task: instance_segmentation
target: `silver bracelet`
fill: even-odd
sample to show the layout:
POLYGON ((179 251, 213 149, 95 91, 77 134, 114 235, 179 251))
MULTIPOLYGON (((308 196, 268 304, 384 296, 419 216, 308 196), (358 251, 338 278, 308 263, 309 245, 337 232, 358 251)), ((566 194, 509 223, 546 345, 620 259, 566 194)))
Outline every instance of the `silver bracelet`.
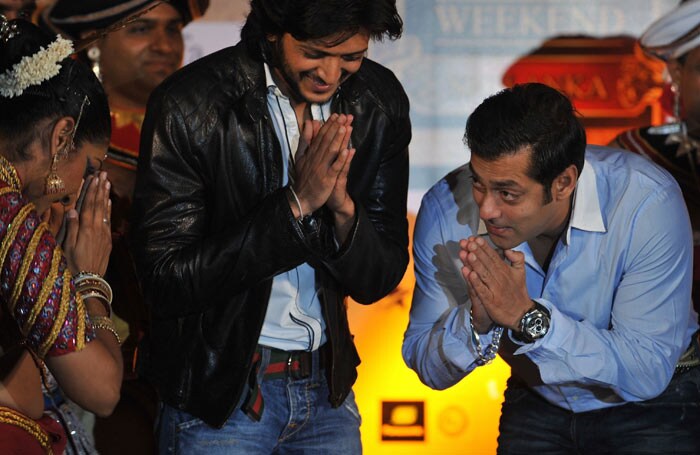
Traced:
POLYGON ((495 358, 498 352, 502 335, 504 330, 502 326, 497 326, 492 330, 494 331, 491 343, 483 350, 479 336, 473 322, 473 317, 470 311, 469 319, 472 335, 472 340, 478 357, 475 361, 476 365, 479 366, 485 365, 491 363, 495 358))
POLYGON ((302 219, 304 216, 300 201, 296 193, 291 185, 288 186, 288 187, 298 207, 299 211, 299 215, 298 219, 302 219))

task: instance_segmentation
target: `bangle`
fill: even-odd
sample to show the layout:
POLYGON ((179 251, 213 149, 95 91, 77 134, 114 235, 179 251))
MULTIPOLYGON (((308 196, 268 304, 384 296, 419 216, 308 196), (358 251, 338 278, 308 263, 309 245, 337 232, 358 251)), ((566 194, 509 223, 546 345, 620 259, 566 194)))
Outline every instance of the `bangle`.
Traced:
POLYGON ((292 186, 290 184, 288 187, 298 207, 299 211, 299 215, 298 220, 303 218, 304 214, 301 206, 300 201, 292 186))
POLYGON ((504 328, 501 326, 495 326, 492 340, 485 350, 482 350, 482 347, 480 339, 476 329, 473 323, 473 317, 470 311, 469 319, 472 335, 472 341, 478 357, 475 361, 476 365, 479 366, 485 365, 491 363, 495 358, 498 352, 500 345, 501 338, 504 328))
POLYGON ((74 274, 74 278, 77 278, 82 276, 91 277, 101 277, 103 276, 95 272, 86 271, 84 270, 80 270, 75 276, 74 274))
POLYGON ((111 304, 112 298, 112 292, 111 288, 107 282, 103 279, 95 280, 97 279, 84 279, 81 281, 73 281, 77 292, 94 291, 100 293, 104 298, 107 302, 111 304))
POLYGON ((113 297, 112 289, 105 279, 97 274, 89 272, 80 272, 74 277, 73 281, 76 291, 83 299, 92 298, 98 299, 103 305, 109 316, 111 316, 112 312, 111 305, 113 297))
POLYGON ((101 329, 106 330, 112 333, 116 339, 118 344, 121 345, 121 339, 115 328, 112 320, 108 317, 101 316, 99 317, 90 317, 91 323, 94 330, 101 329))
POLYGON ((94 291, 84 291, 78 293, 84 301, 90 298, 94 298, 98 300, 102 305, 107 313, 107 317, 111 317, 112 313, 111 305, 109 303, 102 294, 93 290, 94 291))

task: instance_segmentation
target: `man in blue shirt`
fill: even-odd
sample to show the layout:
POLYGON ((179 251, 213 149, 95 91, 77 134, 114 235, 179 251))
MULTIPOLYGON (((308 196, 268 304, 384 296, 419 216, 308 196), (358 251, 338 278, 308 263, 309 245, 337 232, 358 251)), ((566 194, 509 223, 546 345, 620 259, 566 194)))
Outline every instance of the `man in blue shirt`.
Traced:
POLYGON ((469 118, 464 139, 471 151, 471 161, 447 175, 424 196, 417 220, 414 242, 416 285, 410 319, 403 346, 404 361, 432 388, 444 389, 458 382, 478 366, 489 363, 498 352, 512 367, 500 420, 499 453, 593 453, 625 450, 634 453, 700 453, 700 371, 697 350, 697 316, 691 306, 692 235, 680 188, 668 173, 638 155, 600 147, 586 147, 585 133, 567 97, 542 84, 526 84, 507 89, 485 100, 469 118))

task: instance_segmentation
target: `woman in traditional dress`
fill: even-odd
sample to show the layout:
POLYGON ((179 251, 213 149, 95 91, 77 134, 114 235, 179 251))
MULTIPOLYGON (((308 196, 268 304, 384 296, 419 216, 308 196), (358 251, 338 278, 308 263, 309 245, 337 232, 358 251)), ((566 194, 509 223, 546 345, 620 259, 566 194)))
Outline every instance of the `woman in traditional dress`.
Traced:
POLYGON ((82 407, 100 415, 108 415, 117 403, 122 374, 122 361, 117 333, 111 320, 111 289, 103 277, 111 250, 109 184, 106 173, 99 171, 110 136, 110 120, 106 97, 99 82, 89 68, 70 58, 74 51, 71 41, 49 36, 30 23, 20 20, 8 21, 0 14, 0 335, 2 350, 0 361, 0 453, 62 453, 66 437, 59 425, 45 414, 40 381, 48 368, 67 396, 82 407), (65 236, 59 243, 39 216, 52 204, 79 193, 83 194, 78 210, 72 209, 67 213, 65 236))

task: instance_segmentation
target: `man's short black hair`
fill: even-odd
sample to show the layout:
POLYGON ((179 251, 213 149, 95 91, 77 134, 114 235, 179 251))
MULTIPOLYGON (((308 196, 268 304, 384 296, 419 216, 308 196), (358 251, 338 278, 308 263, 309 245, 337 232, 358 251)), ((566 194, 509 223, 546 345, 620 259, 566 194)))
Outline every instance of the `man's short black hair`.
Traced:
POLYGON ((271 52, 268 36, 281 36, 287 32, 298 41, 317 40, 334 36, 334 41, 326 43, 330 46, 339 44, 361 30, 366 31, 372 40, 381 40, 385 35, 391 39, 397 39, 402 35, 403 23, 396 9, 396 0, 251 0, 251 9, 241 33, 241 39, 251 56, 257 59, 269 61, 271 52))
POLYGON ((551 201, 551 185, 554 179, 573 163, 580 174, 583 168, 586 143, 586 134, 569 99, 557 90, 540 83, 528 83, 507 88, 483 101, 468 119, 464 139, 472 154, 486 161, 492 161, 518 152, 527 147, 531 147, 531 162, 527 175, 545 187, 546 202, 551 201))

